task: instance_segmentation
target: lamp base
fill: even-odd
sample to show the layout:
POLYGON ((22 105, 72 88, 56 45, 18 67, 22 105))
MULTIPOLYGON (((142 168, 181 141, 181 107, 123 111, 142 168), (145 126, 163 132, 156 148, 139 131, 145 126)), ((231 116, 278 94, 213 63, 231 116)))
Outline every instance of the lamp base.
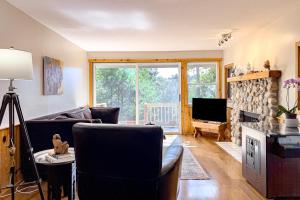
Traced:
POLYGON ((9 86, 8 91, 10 93, 14 93, 15 88, 16 89, 13 85, 13 83, 14 79, 12 78, 11 77, 9 86))

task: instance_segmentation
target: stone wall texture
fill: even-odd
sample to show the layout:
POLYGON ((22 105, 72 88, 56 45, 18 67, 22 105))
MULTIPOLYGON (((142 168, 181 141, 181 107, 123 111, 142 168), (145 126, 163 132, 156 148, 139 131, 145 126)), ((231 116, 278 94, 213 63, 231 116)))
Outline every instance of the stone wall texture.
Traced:
POLYGON ((278 79, 274 78, 266 78, 264 79, 249 80, 245 81, 233 82, 230 85, 232 93, 232 103, 231 124, 232 128, 231 130, 232 142, 241 145, 242 137, 241 127, 241 123, 239 119, 240 110, 254 113, 259 114, 260 118, 261 124, 266 127, 272 127, 273 124, 276 123, 276 115, 278 107, 278 94, 279 90, 278 83, 278 79))

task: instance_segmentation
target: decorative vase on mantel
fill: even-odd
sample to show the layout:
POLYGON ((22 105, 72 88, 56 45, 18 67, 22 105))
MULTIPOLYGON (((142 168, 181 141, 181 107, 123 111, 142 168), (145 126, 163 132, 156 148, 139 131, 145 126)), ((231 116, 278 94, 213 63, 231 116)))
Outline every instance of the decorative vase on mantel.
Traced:
POLYGON ((297 118, 297 114, 293 113, 285 113, 285 123, 286 127, 297 127, 299 126, 299 122, 297 118))

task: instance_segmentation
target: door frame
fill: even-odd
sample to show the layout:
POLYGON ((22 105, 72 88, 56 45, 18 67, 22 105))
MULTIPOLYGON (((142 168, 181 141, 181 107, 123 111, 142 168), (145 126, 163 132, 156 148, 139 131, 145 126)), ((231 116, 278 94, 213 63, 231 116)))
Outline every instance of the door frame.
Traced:
MULTIPOLYGON (((295 48, 295 65, 296 77, 300 77, 300 41, 298 41, 297 43, 296 41, 295 48)), ((297 102, 297 99, 300 99, 300 91, 297 91, 296 89, 295 99, 297 102)), ((298 101, 297 113, 300 113, 300 102, 298 101)))
POLYGON ((181 112, 180 115, 180 123, 179 134, 192 134, 191 118, 191 114, 190 107, 188 103, 188 95, 187 72, 187 63, 192 62, 217 62, 218 68, 217 66, 218 72, 218 89, 219 87, 218 93, 221 98, 223 92, 222 85, 222 78, 221 80, 222 74, 222 58, 173 58, 171 59, 88 59, 89 65, 89 106, 91 107, 93 106, 94 92, 93 93, 94 85, 94 69, 93 67, 94 63, 152 63, 180 63, 180 84, 179 82, 180 87, 179 91, 181 95, 180 102, 181 106, 180 107, 181 112))

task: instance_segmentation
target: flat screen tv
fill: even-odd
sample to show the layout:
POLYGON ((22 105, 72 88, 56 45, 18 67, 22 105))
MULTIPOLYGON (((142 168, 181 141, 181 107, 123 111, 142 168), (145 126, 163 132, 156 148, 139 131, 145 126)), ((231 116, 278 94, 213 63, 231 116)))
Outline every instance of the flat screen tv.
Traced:
POLYGON ((226 122, 226 110, 227 104, 226 99, 219 99, 213 98, 215 99, 205 98, 193 98, 192 103, 192 118, 198 120, 211 121, 222 122, 226 122))

